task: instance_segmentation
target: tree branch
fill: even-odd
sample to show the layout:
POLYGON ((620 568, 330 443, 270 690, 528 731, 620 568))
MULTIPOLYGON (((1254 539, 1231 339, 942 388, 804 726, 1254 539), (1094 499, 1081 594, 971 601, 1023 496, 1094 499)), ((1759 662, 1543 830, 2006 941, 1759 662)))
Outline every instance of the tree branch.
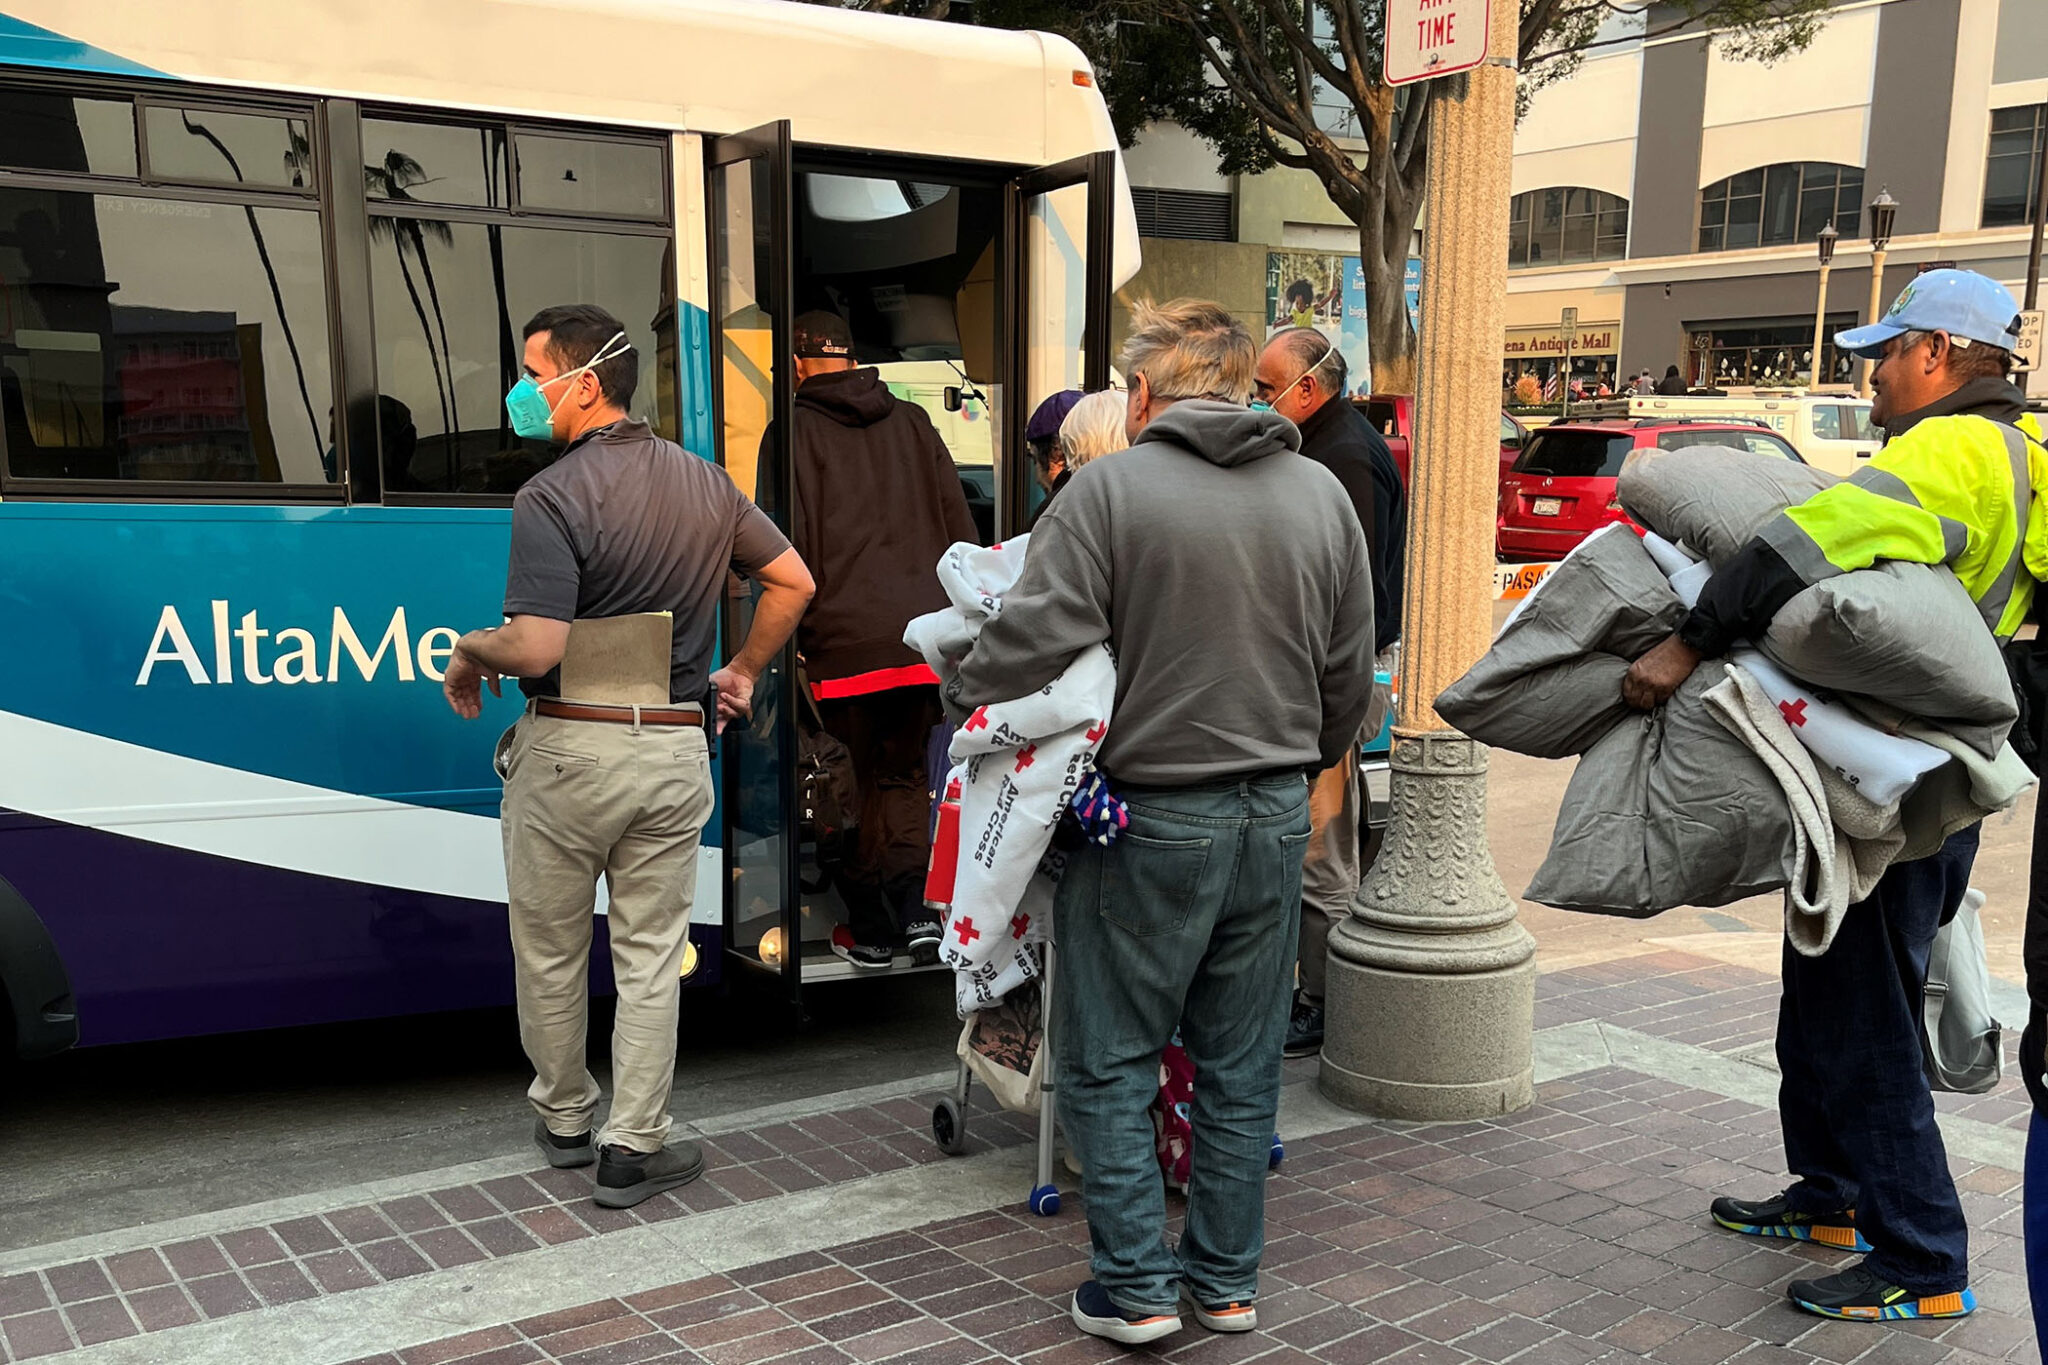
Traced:
POLYGON ((1413 97, 1393 152, 1392 159, 1396 172, 1405 175, 1417 149, 1424 145, 1423 131, 1434 103, 1434 94, 1438 81, 1422 82, 1422 89, 1413 97), (1414 107, 1418 101, 1421 108, 1414 107))
POLYGON ((1365 54, 1366 42, 1360 22, 1361 11, 1360 0, 1324 0, 1326 10, 1331 16, 1341 52, 1344 58, 1347 81, 1343 89, 1355 109, 1365 110, 1375 84, 1365 54))
MULTIPOLYGON (((1218 40, 1193 13, 1188 16, 1193 26, 1196 39, 1210 68, 1222 79, 1229 90, 1248 107, 1265 127, 1281 132, 1306 146, 1309 140, 1302 119, 1291 116, 1302 111, 1282 112, 1281 106, 1291 104, 1278 89, 1277 81, 1268 81, 1259 73, 1248 73, 1239 69, 1217 49, 1218 40), (1253 82, 1263 88, 1254 90, 1253 82)), ((1262 55, 1258 64, 1265 64, 1262 55)))
MULTIPOLYGON (((1282 30, 1290 47, 1295 51, 1298 59, 1305 57, 1323 79, 1333 85, 1346 85, 1345 74, 1337 68, 1304 28, 1295 20, 1289 0, 1253 0, 1259 9, 1282 30)), ((1216 0, 1219 7, 1235 11, 1231 0, 1216 0)), ((1304 88, 1303 97, 1307 100, 1309 92, 1304 88)))

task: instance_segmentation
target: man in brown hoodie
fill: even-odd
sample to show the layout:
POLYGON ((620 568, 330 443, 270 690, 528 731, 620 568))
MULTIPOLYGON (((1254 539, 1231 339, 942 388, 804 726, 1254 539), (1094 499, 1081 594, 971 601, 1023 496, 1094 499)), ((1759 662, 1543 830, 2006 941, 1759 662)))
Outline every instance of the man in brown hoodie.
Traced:
POLYGON ((948 605, 935 568, 951 543, 979 539, 954 462, 925 411, 895 398, 873 368, 858 368, 848 324, 836 314, 820 311, 800 315, 792 327, 798 383, 793 415, 794 539, 818 584, 797 637, 825 729, 850 749, 862 797, 857 844, 834 874, 850 920, 834 937, 834 950, 858 968, 888 969, 900 930, 915 961, 936 962, 940 933, 936 919, 922 907, 922 884, 929 848, 926 752, 930 733, 941 718, 936 677, 901 640, 909 619, 948 605))

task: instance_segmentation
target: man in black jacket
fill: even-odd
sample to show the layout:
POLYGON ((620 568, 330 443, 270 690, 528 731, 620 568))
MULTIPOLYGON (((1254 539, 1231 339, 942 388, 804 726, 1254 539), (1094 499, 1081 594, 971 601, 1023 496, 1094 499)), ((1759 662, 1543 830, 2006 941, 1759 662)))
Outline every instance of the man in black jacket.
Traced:
MULTIPOLYGON (((1376 609, 1376 652, 1384 653, 1399 637, 1406 524, 1405 492, 1395 462, 1383 438, 1345 396, 1348 376, 1344 356, 1328 338, 1314 328, 1289 328, 1269 339, 1257 363, 1254 394, 1301 429, 1301 454, 1331 469, 1346 490, 1365 535, 1376 609)), ((1298 990, 1287 1034, 1286 1056, 1309 1056, 1319 1051, 1323 1040, 1327 941, 1330 928, 1347 916, 1360 879, 1358 762, 1355 746, 1342 763, 1318 775, 1311 790, 1311 838, 1304 864, 1298 990)))
POLYGON ((941 718, 936 677, 901 639, 909 619, 948 605, 935 568, 951 543, 979 539, 953 459, 923 408, 897 400, 873 368, 859 368, 847 322, 820 310, 794 319, 797 386, 793 411, 794 514, 792 534, 814 572, 818 590, 796 636, 825 730, 848 747, 862 797, 856 846, 834 877, 850 919, 833 937, 833 949, 858 969, 888 969, 899 929, 915 961, 936 962, 940 927, 921 901, 928 848, 927 740, 941 718))

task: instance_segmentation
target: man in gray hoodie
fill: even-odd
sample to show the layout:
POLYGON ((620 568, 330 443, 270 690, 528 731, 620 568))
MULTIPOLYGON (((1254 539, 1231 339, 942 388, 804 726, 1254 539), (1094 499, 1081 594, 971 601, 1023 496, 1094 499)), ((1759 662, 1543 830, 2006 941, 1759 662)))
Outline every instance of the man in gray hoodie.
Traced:
POLYGON ((1122 365, 1131 382, 1126 421, 1132 449, 1081 468, 1036 526, 1023 574, 948 688, 961 711, 1026 695, 1053 679, 1081 649, 1109 640, 1119 667, 1114 712, 1098 761, 1131 810, 1129 827, 1108 848, 1088 844, 1071 853, 1055 906, 1055 934, 1062 951, 1054 1002, 1064 1118, 1083 1165, 1095 1275, 1075 1292, 1071 1315, 1083 1331, 1125 1343, 1149 1342, 1179 1329, 1182 1293, 1208 1329, 1251 1331, 1263 1237, 1263 1196, 1297 944, 1302 859, 1309 832, 1307 773, 1337 763, 1365 723, 1373 698, 1374 619, 1366 539, 1335 475, 1298 454, 1299 431, 1273 411, 1248 409, 1257 349, 1245 327, 1213 302, 1139 305, 1122 365), (1178 1026, 1196 1071, 1187 1224, 1176 1253, 1164 1244, 1164 1192, 1146 1108, 1157 1087, 1157 1059, 1178 1026))

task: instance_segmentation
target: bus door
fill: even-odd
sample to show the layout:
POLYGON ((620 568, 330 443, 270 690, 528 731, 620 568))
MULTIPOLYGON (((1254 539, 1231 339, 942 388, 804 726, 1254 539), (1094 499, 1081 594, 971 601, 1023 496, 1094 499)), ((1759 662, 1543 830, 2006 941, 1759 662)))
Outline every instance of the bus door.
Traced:
MULTIPOLYGON (((714 386, 721 461, 728 472, 787 535, 792 526, 793 500, 782 446, 790 429, 793 394, 791 323, 793 302, 791 128, 783 120, 744 132, 706 139, 706 200, 712 309, 720 377, 714 386)), ((726 865, 724 921, 727 962, 738 970, 771 975, 794 1003, 799 989, 801 935, 796 796, 795 647, 787 644, 755 686, 752 724, 729 727, 721 740, 721 801, 726 865)), ((746 638, 759 588, 734 582, 723 615, 722 657, 730 657, 746 638)))
MULTIPOLYGON (((1026 425, 1039 404, 1062 389, 1101 390, 1110 383, 1109 314, 1112 272, 1115 153, 1095 152, 1018 176, 1006 186, 1005 257, 1009 262, 1006 394, 1021 399, 1003 404, 1004 449, 1022 453, 1026 425)), ((1028 460, 1007 460, 1001 512, 1001 533, 1011 536, 1024 529, 1043 496, 1030 476, 1028 460)))

